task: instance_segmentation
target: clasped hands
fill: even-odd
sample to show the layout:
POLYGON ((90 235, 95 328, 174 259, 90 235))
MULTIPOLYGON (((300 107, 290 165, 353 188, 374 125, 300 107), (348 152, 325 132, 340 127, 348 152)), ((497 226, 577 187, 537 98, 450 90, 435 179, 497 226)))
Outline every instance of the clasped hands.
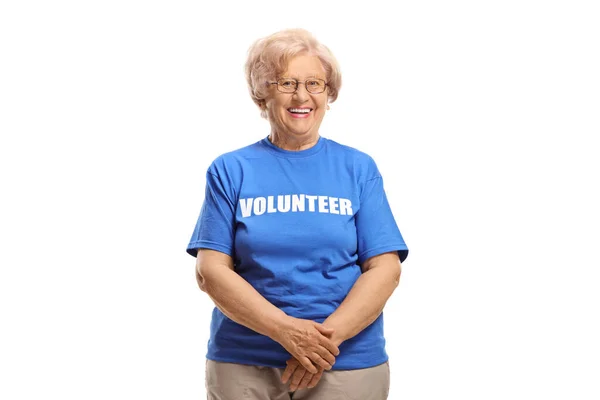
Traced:
POLYGON ((290 327, 281 332, 278 341, 292 356, 287 362, 287 366, 282 376, 282 382, 287 383, 290 379, 290 390, 293 391, 305 388, 313 388, 319 381, 324 371, 331 369, 335 362, 335 357, 339 355, 338 347, 342 340, 336 339, 334 330, 316 322, 308 320, 293 318, 290 327))

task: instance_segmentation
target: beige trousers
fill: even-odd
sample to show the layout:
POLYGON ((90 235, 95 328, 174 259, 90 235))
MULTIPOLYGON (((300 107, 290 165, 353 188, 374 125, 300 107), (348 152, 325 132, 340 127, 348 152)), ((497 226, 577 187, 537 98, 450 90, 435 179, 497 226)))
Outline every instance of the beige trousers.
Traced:
POLYGON ((313 389, 303 389, 293 392, 289 392, 289 384, 280 383, 284 369, 219 362, 207 360, 206 365, 206 387, 208 400, 386 400, 388 396, 390 383, 390 371, 388 362, 370 368, 351 370, 325 371, 318 384, 313 389))

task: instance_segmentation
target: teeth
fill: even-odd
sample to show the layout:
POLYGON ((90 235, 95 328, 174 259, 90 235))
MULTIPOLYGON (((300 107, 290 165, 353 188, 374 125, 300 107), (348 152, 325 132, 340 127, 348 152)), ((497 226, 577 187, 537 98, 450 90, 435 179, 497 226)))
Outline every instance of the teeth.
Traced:
POLYGON ((288 111, 295 113, 308 113, 312 110, 310 109, 302 109, 292 108, 288 111))

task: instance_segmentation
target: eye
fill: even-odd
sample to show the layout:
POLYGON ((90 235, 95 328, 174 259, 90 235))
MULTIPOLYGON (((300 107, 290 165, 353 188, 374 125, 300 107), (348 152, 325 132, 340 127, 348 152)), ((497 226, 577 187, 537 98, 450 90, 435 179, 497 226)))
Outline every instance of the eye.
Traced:
POLYGON ((294 80, 283 79, 285 80, 279 80, 279 85, 284 88, 291 88, 295 87, 296 84, 294 80))
POLYGON ((319 80, 308 80, 307 83, 307 85, 314 88, 322 86, 322 82, 319 80))

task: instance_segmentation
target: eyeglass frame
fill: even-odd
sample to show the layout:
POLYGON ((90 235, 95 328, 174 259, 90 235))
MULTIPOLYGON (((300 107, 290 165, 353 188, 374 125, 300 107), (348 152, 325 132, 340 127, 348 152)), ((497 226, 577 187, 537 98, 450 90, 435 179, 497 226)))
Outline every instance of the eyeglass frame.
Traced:
POLYGON ((271 82, 267 81, 267 84, 272 84, 270 85, 276 84, 277 86, 276 85, 277 90, 281 93, 288 94, 293 94, 297 92, 300 83, 304 85, 307 92, 313 94, 319 94, 324 93, 326 88, 330 86, 329 85, 327 81, 323 79, 319 78, 309 78, 302 82, 296 79, 290 78, 281 78, 274 82, 271 82), (309 90, 306 85, 306 82, 310 80, 319 80, 325 82, 323 91, 314 93, 309 90), (286 80, 295 81, 295 90, 292 92, 284 92, 279 89, 279 81, 281 80, 286 80))

